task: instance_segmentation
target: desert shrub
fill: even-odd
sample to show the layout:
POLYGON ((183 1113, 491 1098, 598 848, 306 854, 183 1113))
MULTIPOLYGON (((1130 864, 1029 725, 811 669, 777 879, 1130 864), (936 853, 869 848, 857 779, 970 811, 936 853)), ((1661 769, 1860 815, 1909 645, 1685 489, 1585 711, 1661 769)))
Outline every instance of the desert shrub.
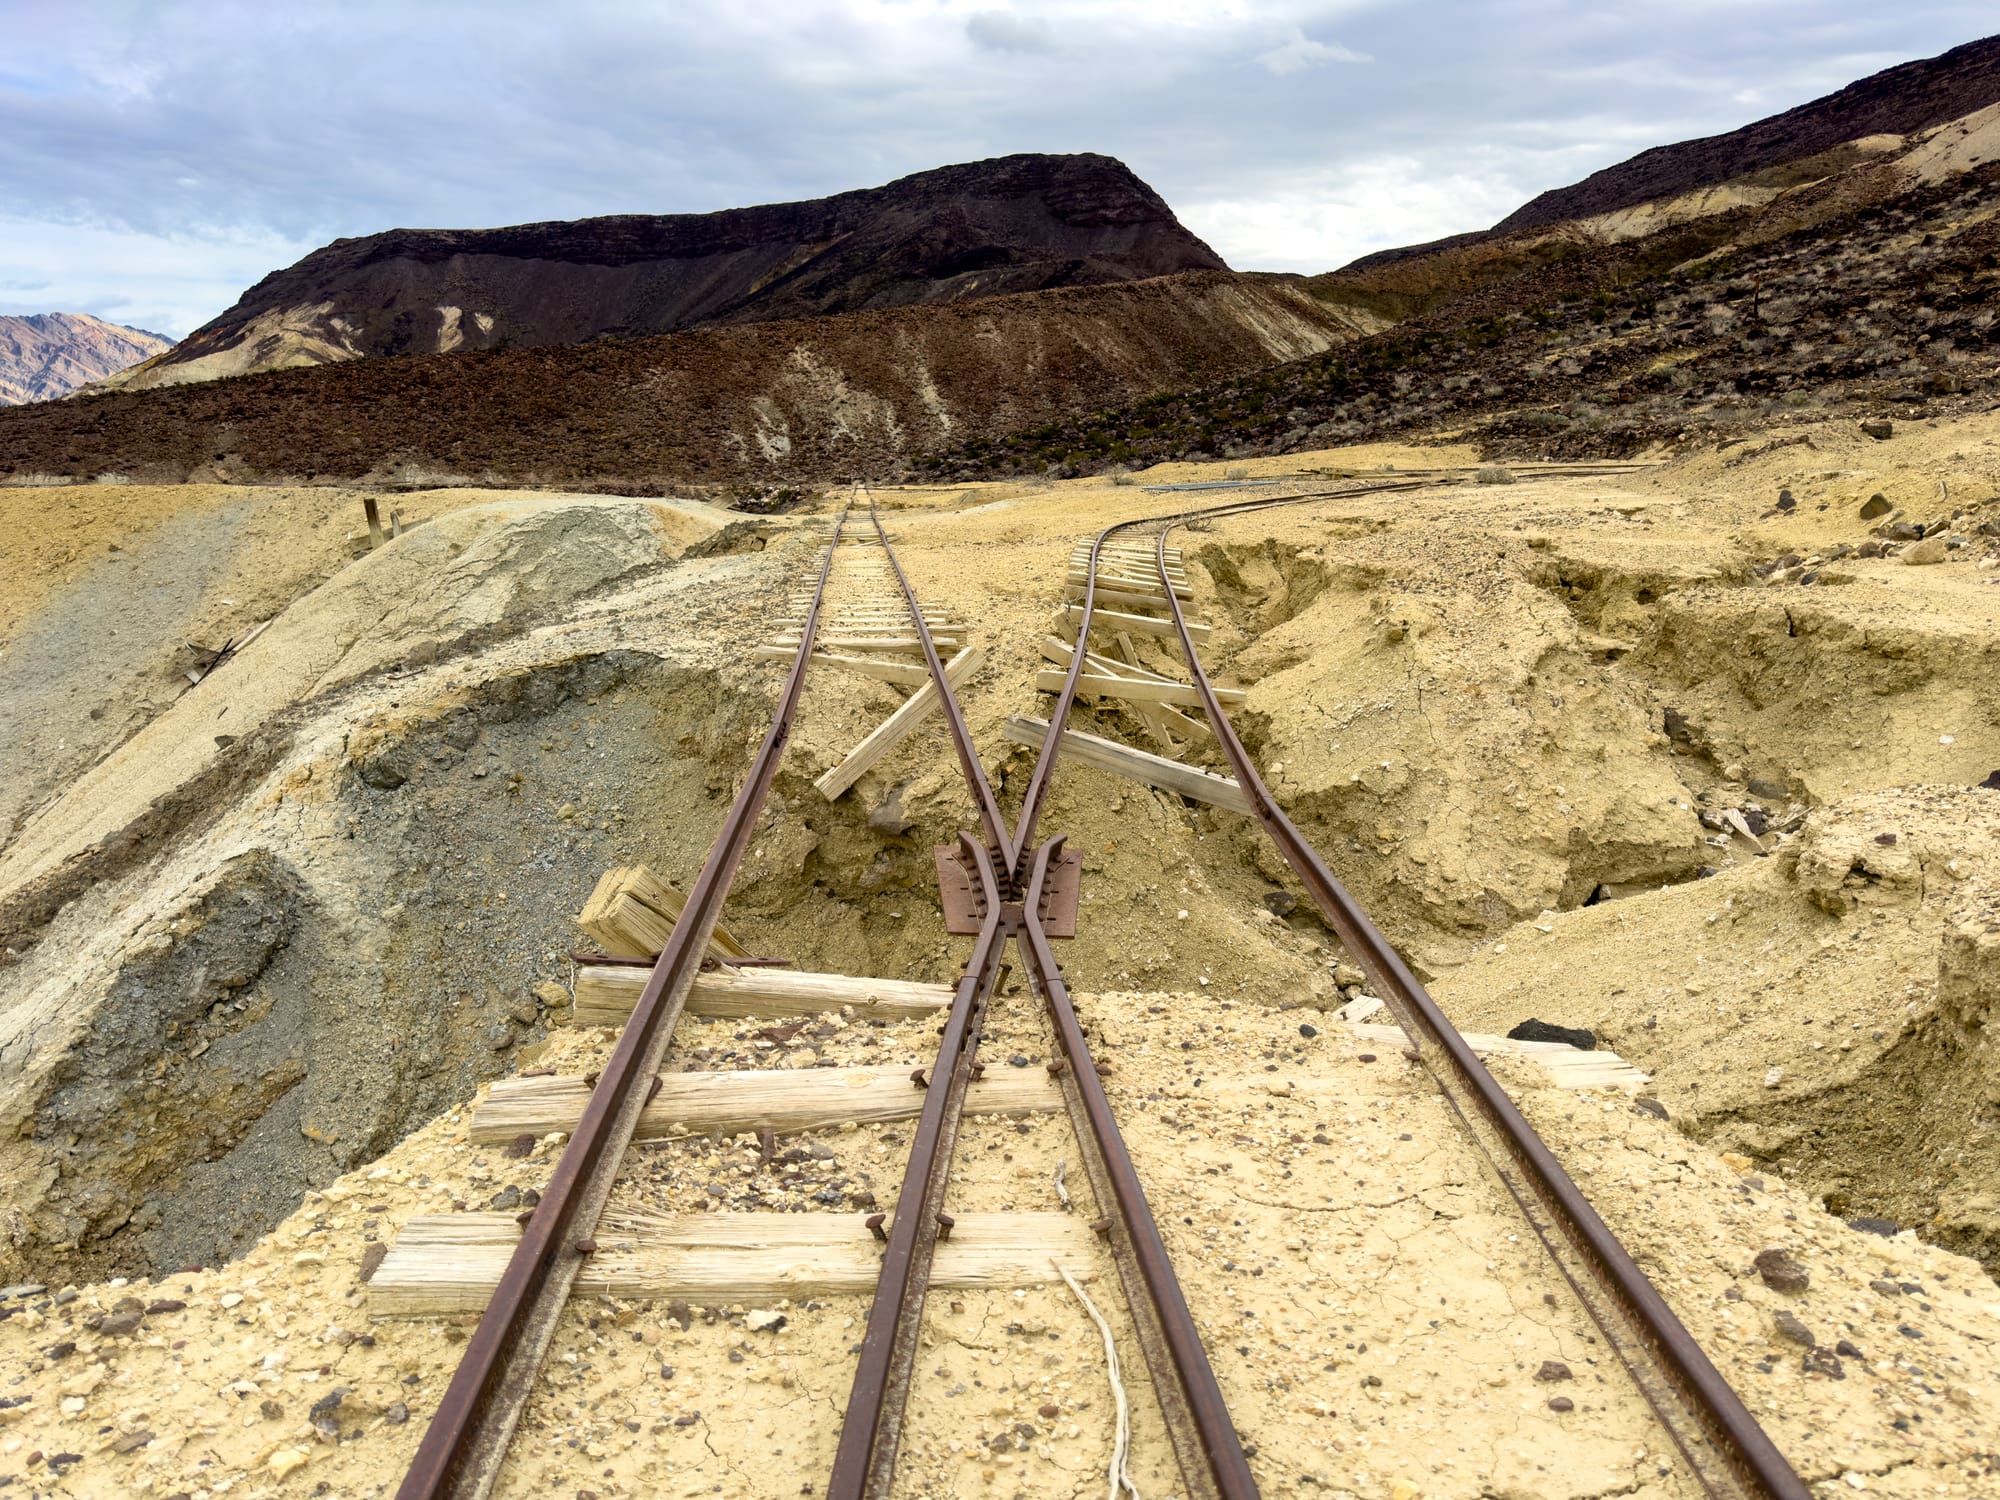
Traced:
POLYGON ((1481 485, 1512 484, 1516 482, 1515 477, 1510 470, 1503 467, 1486 467, 1478 470, 1475 475, 1475 481, 1481 485))
POLYGON ((1231 465, 1224 470, 1224 479, 1237 480, 1249 478, 1249 471, 1246 466, 1238 465, 1231 465))
POLYGON ((1137 485, 1137 479, 1130 472, 1118 471, 1111 474, 1110 481, 1114 486, 1125 487, 1137 485))

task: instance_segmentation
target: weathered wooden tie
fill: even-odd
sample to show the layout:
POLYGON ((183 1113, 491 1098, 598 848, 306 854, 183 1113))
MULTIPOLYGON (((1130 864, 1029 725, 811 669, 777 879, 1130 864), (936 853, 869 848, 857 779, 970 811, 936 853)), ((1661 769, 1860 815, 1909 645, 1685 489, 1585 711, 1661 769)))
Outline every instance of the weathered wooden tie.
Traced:
MULTIPOLYGON (((1065 730, 1062 743, 1065 755, 1102 770, 1236 812, 1249 813, 1248 797, 1234 780, 1083 732, 1065 730)), ((1049 733, 1048 721, 1023 715, 1012 715, 1004 722, 1003 735, 1012 742, 1039 749, 1049 733)))
MULTIPOLYGON (((574 1293, 646 1300, 681 1299, 705 1305, 749 1299, 873 1293, 879 1273, 879 1244, 861 1214, 746 1212, 614 1217, 601 1226, 574 1293)), ((520 1237, 520 1226, 511 1214, 466 1213, 418 1216, 409 1221, 367 1285, 372 1316, 434 1316, 478 1313, 485 1308, 520 1237)), ((1095 1263, 1095 1239, 1085 1218, 1056 1212, 959 1212, 949 1237, 936 1244, 932 1289, 1010 1289, 1057 1280, 1058 1263, 1079 1280, 1091 1279, 1095 1263)))
MULTIPOLYGON (((683 1009, 687 1015, 746 1019, 807 1016, 848 1011, 856 1018, 895 1020, 932 1015, 948 1006, 953 992, 948 985, 766 968, 722 969, 700 973, 695 980, 683 1009)), ((628 1019, 651 973, 641 967, 590 965, 578 969, 572 1014, 576 1025, 621 1026, 628 1019)))
MULTIPOLYGON (((665 1139, 713 1133, 729 1134, 764 1129, 783 1134, 910 1118, 920 1113, 925 1097, 906 1066, 781 1070, 751 1070, 661 1074, 659 1088, 642 1115, 635 1139, 665 1139)), ((476 1142, 508 1142, 522 1135, 574 1131, 591 1095, 591 1085, 580 1077, 518 1077, 499 1080, 474 1111, 469 1137, 476 1142)), ((1058 1084, 1041 1069, 990 1068, 967 1087, 966 1110, 973 1115, 1024 1115, 1060 1111, 1064 1101, 1058 1084)))

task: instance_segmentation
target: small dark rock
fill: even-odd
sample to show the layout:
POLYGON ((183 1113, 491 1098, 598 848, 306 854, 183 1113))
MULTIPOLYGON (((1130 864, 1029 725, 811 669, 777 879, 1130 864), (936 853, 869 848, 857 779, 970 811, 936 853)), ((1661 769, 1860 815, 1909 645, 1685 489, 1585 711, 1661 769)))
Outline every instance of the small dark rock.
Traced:
POLYGON ((682 1414, 674 1418, 674 1426, 680 1428, 693 1427, 700 1419, 700 1413, 696 1411, 682 1414))
POLYGON ((1858 559, 1872 559, 1882 557, 1884 550, 1884 544, 1879 540, 1871 540, 1861 544, 1856 550, 1855 555, 1858 559))
POLYGON ((388 1247, 385 1243, 378 1241, 367 1245, 363 1251, 358 1274, 358 1280, 364 1283, 370 1281, 386 1256, 388 1247))
POLYGON ((1871 520, 1889 513, 1892 507, 1884 494, 1878 492, 1871 495, 1860 507, 1859 515, 1862 520, 1871 520))
POLYGON ((1789 790, 1784 783, 1753 777, 1748 782, 1748 789, 1752 796, 1771 801, 1783 801, 1789 799, 1789 790))
POLYGON ((1574 1410, 1574 1403, 1572 1399, 1565 1396, 1557 1396, 1549 1399, 1548 1408, 1552 1411, 1559 1413, 1567 1413, 1574 1410))
POLYGON ((1596 1037, 1589 1029, 1564 1027, 1529 1017, 1506 1034, 1509 1039, 1536 1042, 1550 1042, 1563 1043, 1578 1049, 1587 1051, 1595 1049, 1596 1037))
POLYGON ((1670 740, 1682 743, 1691 743, 1693 738, 1691 727, 1686 717, 1678 710, 1672 707, 1666 707, 1663 711, 1663 730, 1670 740))
POLYGON ((1310 1039, 1315 1037, 1319 1034, 1317 1028, 1308 1023, 1301 1023, 1298 1029, 1300 1035, 1305 1038, 1310 1039))
POLYGON ((106 1336, 121 1337, 131 1336, 143 1324, 145 1316, 142 1309, 129 1309, 109 1314, 102 1320, 98 1331, 106 1336))
POLYGON ((1574 1379, 1573 1373, 1569 1366, 1561 1361, 1548 1360, 1543 1362, 1533 1378, 1539 1382, 1556 1382, 1574 1379))
POLYGON ((1875 836, 1875 841, 1878 845, 1893 846, 1898 842, 1898 835, 1893 832, 1886 832, 1875 836))
POLYGON ((1008 1060, 1008 1065, 1018 1068, 1026 1068, 1029 1064, 1029 1059, 1023 1055, 1017 1053, 1010 1056, 1008 1060))
POLYGON ((1774 1247, 1761 1251, 1752 1263, 1766 1285, 1777 1291, 1793 1294, 1805 1291, 1809 1284, 1809 1273, 1786 1249, 1774 1247))
POLYGON ((1893 1221, 1881 1218, 1865 1217, 1857 1217, 1844 1221, 1850 1229, 1892 1239, 1899 1231, 1899 1226, 1893 1221))
POLYGON ((111 1452, 122 1456, 133 1452, 145 1446, 153 1440, 154 1434, 149 1430, 142 1430, 118 1437, 111 1445, 111 1452))
POLYGON ((1362 1063, 1373 1063, 1378 1059, 1374 1053, 1363 1053, 1358 1055, 1357 1060, 1362 1063))
POLYGON ((524 1132, 509 1140, 502 1150, 502 1156, 509 1159, 523 1159, 531 1154, 536 1144, 536 1137, 533 1133, 524 1132))
POLYGON ((1773 1314, 1774 1330, 1780 1338, 1810 1349, 1816 1345, 1816 1337, 1808 1327, 1794 1314, 1787 1310, 1779 1310, 1773 1314))
POLYGON ((346 1388, 337 1388, 313 1403, 309 1411, 309 1416, 316 1420, 337 1411, 342 1404, 347 1393, 346 1388))
POLYGON ((493 1209, 497 1211, 511 1211, 520 1205, 522 1197, 521 1191, 517 1185, 509 1185, 493 1195, 490 1201, 493 1209))
POLYGON ((1986 778, 1977 785, 1981 788, 1992 790, 2000 790, 2000 769, 1996 769, 1986 778))
POLYGON ((690 1328, 693 1320, 693 1314, 690 1304, 685 1301, 676 1299, 668 1303, 667 1315, 685 1331, 690 1328))
POLYGON ((284 1409, 281 1403, 271 1398, 264 1398, 260 1404, 260 1413, 266 1420, 281 1420, 284 1415, 284 1409))
POLYGON ((1273 890, 1265 893, 1261 899, 1267 910, 1280 917, 1288 916, 1297 907, 1297 899, 1290 892, 1282 890, 1273 890))
POLYGON ((1802 1363, 1802 1372, 1823 1374, 1837 1380, 1845 1380, 1844 1368, 1839 1358, 1825 1350, 1815 1348, 1807 1352, 1802 1363))
POLYGON ((1797 502, 1791 491, 1786 488, 1781 489, 1776 503, 1777 509, 1788 512, 1796 508, 1797 502))
POLYGON ((1746 806, 1738 811, 1753 835, 1762 836, 1769 824, 1768 816, 1760 806, 1746 806))
POLYGON ((177 1312, 185 1309, 187 1305, 184 1301, 176 1299, 158 1299, 147 1305, 145 1310, 148 1316, 177 1312))
POLYGON ((1662 1119, 1669 1119, 1669 1110, 1658 1098, 1645 1097, 1636 1099, 1633 1106, 1635 1111, 1662 1119))
POLYGON ((1859 1359, 1864 1357, 1862 1350, 1850 1340, 1842 1339, 1835 1345, 1835 1353, 1845 1357, 1859 1359))
POLYGON ((74 1342, 65 1340, 47 1347, 44 1351, 45 1358, 54 1361, 66 1358, 75 1352, 76 1346, 74 1342))
POLYGON ((1887 420, 1865 420, 1858 424, 1862 433, 1876 440, 1887 440, 1893 436, 1893 424, 1887 420))

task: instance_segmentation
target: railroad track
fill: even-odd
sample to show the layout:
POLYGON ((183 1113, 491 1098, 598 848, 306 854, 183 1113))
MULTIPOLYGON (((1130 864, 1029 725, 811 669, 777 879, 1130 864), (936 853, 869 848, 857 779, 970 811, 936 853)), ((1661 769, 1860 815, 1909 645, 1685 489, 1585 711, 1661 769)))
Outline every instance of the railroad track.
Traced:
MULTIPOLYGON (((939 1015, 937 1056, 911 1079, 922 1100, 893 1213, 872 1213, 860 1225, 877 1244, 872 1301, 826 1490, 829 1500, 887 1497, 893 1488, 929 1290, 958 1222, 944 1204, 955 1145, 971 1101, 991 1094, 978 1051, 1013 953, 1056 1041, 1047 1071, 1061 1095, 1099 1214, 1089 1225, 1115 1267, 1186 1496, 1237 1500, 1259 1491, 1078 1020, 1050 937, 1074 928, 1075 870, 1059 835, 1037 836, 1063 752, 1254 816, 1379 993, 1466 1133, 1628 1372, 1695 1477, 1711 1495, 1806 1500, 1807 1490, 1429 995, 1270 797, 1226 715, 1231 695, 1211 684, 1198 650, 1207 629, 1187 616, 1191 590, 1168 539, 1178 528, 1263 509, 1432 485, 1429 475, 1244 501, 1115 524, 1070 558, 1059 629, 1043 653, 1068 670, 1037 675, 1057 700, 1048 720, 1009 722, 1040 749, 1018 815, 1010 827, 981 763, 953 689, 981 660, 966 626, 914 590, 870 501, 863 537, 854 506, 841 510, 795 624, 757 654, 791 663, 771 726, 702 869, 685 895, 625 871, 601 884, 584 923, 614 953, 578 983, 577 1018, 625 1021, 611 1061, 583 1084, 573 1128, 547 1187, 514 1236, 502 1226, 480 1228, 496 1261, 493 1282, 458 1289, 482 1315, 398 1492, 402 1499, 485 1496, 493 1488, 569 1295, 618 1283, 618 1268, 599 1268, 599 1226, 628 1145, 643 1134, 662 1086, 661 1065, 683 1012, 806 1014, 851 999, 939 1015), (902 708, 818 783, 836 797, 930 713, 940 712, 980 827, 938 858, 948 929, 973 937, 972 952, 951 989, 767 970, 719 925, 723 903, 747 850, 815 664, 916 687, 902 708), (1066 730, 1071 707, 1083 695, 1121 699, 1169 753, 1157 756, 1066 730), (1140 666, 1133 633, 1177 641, 1191 678, 1184 683, 1140 666), (837 558, 864 597, 822 620, 837 558), (1213 744, 1228 777, 1173 758, 1179 742, 1213 744), (1118 654, 1091 649, 1097 631, 1118 654)), ((421 1286, 426 1234, 407 1232, 377 1282, 421 1286)), ((529 1109, 539 1088, 507 1090, 508 1108, 529 1109)))

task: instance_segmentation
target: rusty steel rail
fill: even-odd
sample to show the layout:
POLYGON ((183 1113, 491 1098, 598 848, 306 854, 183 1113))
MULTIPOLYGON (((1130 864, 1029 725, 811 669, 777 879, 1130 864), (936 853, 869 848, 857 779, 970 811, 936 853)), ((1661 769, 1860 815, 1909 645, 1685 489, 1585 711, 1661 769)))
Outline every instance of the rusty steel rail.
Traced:
MULTIPOLYGON (((1094 1225, 1109 1243, 1189 1500, 1254 1500, 1260 1493, 1143 1188, 1118 1127, 1056 960, 1040 922, 1037 899, 1022 902, 1021 945, 1028 978, 1041 997, 1063 1055, 1058 1077, 1096 1203, 1109 1213, 1094 1225)), ((1058 835, 1036 849, 1027 887, 1038 893, 1062 840, 1058 835)))
MULTIPOLYGON (((870 514, 906 598, 969 790, 977 803, 989 848, 961 834, 961 848, 975 867, 987 905, 983 925, 954 992, 901 1187, 845 1416, 826 1500, 885 1500, 890 1493, 921 1330, 932 1252, 953 1226, 942 1208, 966 1087, 984 1067, 976 1058, 990 1004, 1005 974, 1001 960, 1010 937, 1019 945, 1029 980, 1047 1008, 1063 1059, 1049 1065, 1060 1081, 1096 1201, 1108 1214, 1098 1222, 1119 1271, 1190 1499, 1253 1500, 1258 1491, 1130 1157, 1124 1146, 1041 922, 1038 909, 1061 839, 1050 840, 1028 856, 1024 842, 1033 820, 1025 811, 1010 837, 910 584, 870 501, 870 514)), ((1045 747, 1030 798, 1038 809, 1054 771, 1055 756, 1045 747)))
POLYGON ((1294 496, 1161 517, 1154 559, 1183 654, 1219 745, 1267 835, 1302 882, 1351 957, 1373 979, 1436 1081, 1556 1265, 1623 1364, 1695 1475, 1711 1494, 1767 1500, 1809 1500, 1811 1494, 1771 1439, 1407 965, 1272 798, 1215 694, 1169 580, 1165 552, 1168 535, 1185 522, 1323 497, 1294 496))
POLYGON ((843 509, 836 521, 800 633, 799 647, 767 734, 628 1023, 476 1329, 397 1493, 400 1500, 479 1500, 491 1491, 575 1280, 595 1246, 592 1236, 652 1087, 789 738, 816 637, 820 609, 848 513, 843 509))

